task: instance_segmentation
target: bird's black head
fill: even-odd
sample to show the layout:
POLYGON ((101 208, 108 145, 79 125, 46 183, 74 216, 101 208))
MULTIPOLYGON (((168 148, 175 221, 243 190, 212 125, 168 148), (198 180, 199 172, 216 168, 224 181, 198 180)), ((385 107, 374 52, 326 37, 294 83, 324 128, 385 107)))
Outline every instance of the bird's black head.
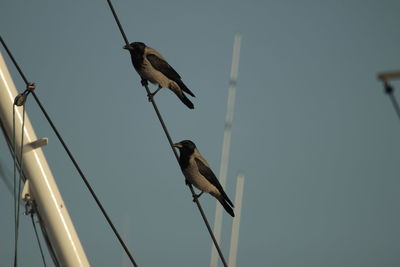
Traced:
POLYGON ((140 42, 134 42, 128 45, 125 45, 123 48, 132 52, 136 54, 143 54, 146 47, 146 45, 144 43, 140 42))
POLYGON ((174 144, 174 148, 175 147, 179 149, 181 153, 189 154, 189 155, 193 153, 196 147, 196 146, 192 141, 188 140, 184 140, 178 143, 174 144))

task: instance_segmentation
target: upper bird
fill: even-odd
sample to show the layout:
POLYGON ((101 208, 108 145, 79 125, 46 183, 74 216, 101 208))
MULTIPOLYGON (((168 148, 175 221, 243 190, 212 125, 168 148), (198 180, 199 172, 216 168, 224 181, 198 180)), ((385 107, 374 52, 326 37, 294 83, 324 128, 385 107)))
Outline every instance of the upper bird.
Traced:
POLYGON ((149 95, 149 99, 153 97, 161 88, 168 88, 175 93, 184 104, 192 110, 194 107, 193 103, 187 98, 184 92, 194 97, 195 96, 182 81, 180 76, 168 63, 158 51, 147 46, 141 42, 134 42, 130 44, 122 47, 130 52, 133 65, 135 69, 141 77, 143 85, 147 84, 147 80, 154 84, 158 84, 158 89, 149 95))
POLYGON ((200 153, 193 142, 189 140, 185 140, 173 145, 178 148, 180 152, 179 164, 183 173, 186 178, 187 182, 189 182, 202 191, 202 192, 194 197, 197 198, 205 192, 209 193, 217 199, 222 205, 227 212, 234 218, 233 204, 224 191, 216 176, 210 168, 207 162, 200 153))

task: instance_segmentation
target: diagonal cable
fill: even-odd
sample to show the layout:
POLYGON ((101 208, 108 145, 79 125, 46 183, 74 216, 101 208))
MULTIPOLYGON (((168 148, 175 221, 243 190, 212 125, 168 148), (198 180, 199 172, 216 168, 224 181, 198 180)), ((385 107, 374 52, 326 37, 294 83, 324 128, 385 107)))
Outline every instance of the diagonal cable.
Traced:
MULTIPOLYGON (((21 136, 19 160, 19 166, 20 166, 19 170, 18 189, 14 188, 14 194, 15 192, 14 200, 15 204, 14 205, 16 209, 15 214, 16 215, 15 220, 15 236, 14 259, 14 267, 18 266, 18 242, 19 238, 20 206, 21 184, 23 177, 22 171, 23 157, 24 138, 25 112, 26 114, 25 108, 25 104, 23 104, 23 114, 21 130, 21 136)), ((16 185, 16 173, 15 175, 16 169, 16 165, 17 157, 16 159, 15 132, 15 102, 13 108, 13 138, 14 148, 13 146, 14 152, 14 185, 16 185)))
POLYGON ((34 214, 37 213, 36 204, 35 202, 32 202, 30 211, 27 208, 27 213, 30 214, 31 220, 34 230, 38 245, 40 252, 44 267, 46 267, 47 266, 46 261, 45 259, 43 249, 40 240, 37 230, 36 225, 34 221, 34 214))
POLYGON ((394 95, 392 94, 389 95, 392 103, 397 114, 400 120, 400 107, 394 95))
MULTIPOLYGON (((195 202, 200 212, 205 224, 212 239, 220 257, 225 267, 227 266, 226 261, 218 244, 216 240, 213 232, 201 205, 198 198, 194 197, 195 202)), ((153 97, 150 100, 152 104, 158 118, 161 124, 168 141, 178 163, 179 165, 179 159, 178 154, 176 150, 173 146, 173 142, 159 110, 153 97)), ((126 44, 129 45, 129 42, 123 29, 118 17, 112 4, 111 0, 107 0, 109 6, 123 38, 126 44)), ((189 182, 188 186, 193 196, 195 196, 195 192, 192 185, 189 182)), ((148 96, 151 93, 149 89, 147 84, 142 84, 145 88, 148 96)))
MULTIPOLYGON (((33 90, 27 92, 32 94, 36 102, 59 140, 82 179, 107 221, 117 238, 123 248, 134 266, 138 266, 132 256, 130 252, 114 225, 94 191, 88 181, 80 167, 61 136, 59 132, 52 121, 36 94, 33 90)), ((1 36, 0 35, 0 40, 2 44, 27 86, 31 85, 30 84, 23 73, 13 56, 10 50, 9 50, 1 36)))
POLYGON ((398 117, 400 120, 400 107, 398 102, 394 95, 394 89, 392 85, 390 85, 386 80, 384 83, 385 93, 388 94, 398 117))
POLYGON ((17 63, 13 56, 11 52, 8 48, 3 39, 1 35, 0 37, 0 41, 2 44, 7 53, 12 61, 14 65, 18 71, 21 77, 24 81, 27 86, 29 83, 24 74, 17 63))

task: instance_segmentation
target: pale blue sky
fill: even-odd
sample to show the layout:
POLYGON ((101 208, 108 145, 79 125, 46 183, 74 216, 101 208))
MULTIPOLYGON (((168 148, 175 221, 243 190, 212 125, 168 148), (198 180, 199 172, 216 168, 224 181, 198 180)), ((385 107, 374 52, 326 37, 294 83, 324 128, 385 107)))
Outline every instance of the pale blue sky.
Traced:
MULTIPOLYGON (((168 90, 160 91, 156 99, 174 141, 192 139, 217 173, 219 168, 233 40, 235 32, 243 34, 227 191, 233 200, 236 173, 242 169, 246 174, 237 266, 400 266, 400 248, 400 123, 381 85, 376 79, 376 72, 400 69, 400 1, 147 1, 119 0, 113 2, 130 41, 141 41, 158 50, 181 75, 189 88, 196 94, 194 110, 189 110, 168 90)), ((140 266, 209 266, 211 241, 168 144, 126 51, 121 48, 124 44, 106 1, 18 1, 3 0, 0 9, 0 32, 12 50, 29 80, 37 84, 36 91, 67 142, 116 225, 123 235, 140 266)), ((123 266, 124 254, 97 207, 32 99, 26 108, 39 137, 49 137, 49 145, 44 149, 88 257, 93 266, 123 266)), ((0 182, 1 221, 0 266, 11 266, 13 246, 13 200, 4 183, 0 182)), ((21 217, 21 266, 42 266, 29 217, 21 217)), ((0 161, 8 180, 12 180, 12 163, 4 142, 0 141, 0 161)), ((228 256, 231 219, 224 215, 222 250, 228 256)), ((205 194, 201 200, 208 218, 213 221, 216 200, 205 194)), ((24 87, 14 68, 9 65, 14 81, 21 91, 24 87)))

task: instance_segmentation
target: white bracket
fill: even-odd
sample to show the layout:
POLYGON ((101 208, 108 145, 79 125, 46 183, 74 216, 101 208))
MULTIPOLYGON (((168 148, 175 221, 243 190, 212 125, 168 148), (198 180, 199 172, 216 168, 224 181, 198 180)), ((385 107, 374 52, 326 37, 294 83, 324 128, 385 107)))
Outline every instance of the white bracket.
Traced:
POLYGON ((34 141, 25 145, 24 149, 24 153, 29 152, 35 149, 39 148, 48 144, 48 139, 47 137, 45 138, 41 138, 34 141))

